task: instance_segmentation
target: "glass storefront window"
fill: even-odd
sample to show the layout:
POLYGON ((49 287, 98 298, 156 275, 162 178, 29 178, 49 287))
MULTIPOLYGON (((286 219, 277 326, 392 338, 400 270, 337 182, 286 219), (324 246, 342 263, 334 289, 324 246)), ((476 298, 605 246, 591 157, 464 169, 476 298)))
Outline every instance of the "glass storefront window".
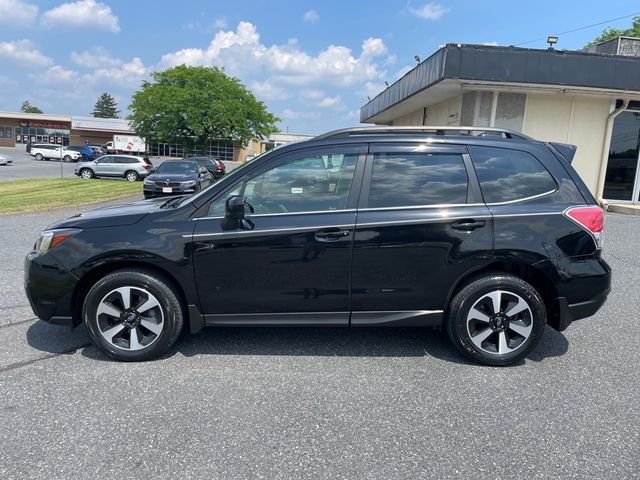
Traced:
MULTIPOLYGON (((640 112, 626 111, 615 117, 611 140, 604 189, 604 199, 611 200, 634 201, 634 188, 638 188, 638 166, 640 150, 640 112)), ((640 200, 635 197, 636 202, 640 200)))

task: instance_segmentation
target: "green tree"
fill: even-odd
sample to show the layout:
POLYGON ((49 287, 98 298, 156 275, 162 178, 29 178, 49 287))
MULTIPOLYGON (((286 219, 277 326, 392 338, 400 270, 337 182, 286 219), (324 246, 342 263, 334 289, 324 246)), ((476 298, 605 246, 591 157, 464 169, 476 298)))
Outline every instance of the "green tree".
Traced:
POLYGON ((105 92, 100 95, 95 104, 92 114, 93 117, 102 118, 119 118, 119 114, 120 112, 117 108, 117 102, 113 96, 105 92))
POLYGON ((640 15, 633 18, 631 27, 626 29, 620 29, 609 27, 605 28, 600 35, 596 37, 593 41, 587 44, 586 46, 590 46, 599 43, 621 36, 640 37, 640 15))
POLYGON ((131 112, 129 120, 136 133, 149 141, 172 142, 180 143, 190 146, 203 145, 210 140, 217 139, 247 142, 252 139, 268 135, 276 131, 275 123, 280 120, 266 109, 266 105, 260 101, 237 79, 226 75, 222 69, 181 65, 161 72, 152 73, 152 82, 143 82, 141 89, 135 93, 129 108, 131 112))
POLYGON ((28 101, 26 101, 26 100, 22 102, 21 107, 21 111, 25 113, 38 113, 42 115, 43 111, 37 107, 33 105, 28 101))

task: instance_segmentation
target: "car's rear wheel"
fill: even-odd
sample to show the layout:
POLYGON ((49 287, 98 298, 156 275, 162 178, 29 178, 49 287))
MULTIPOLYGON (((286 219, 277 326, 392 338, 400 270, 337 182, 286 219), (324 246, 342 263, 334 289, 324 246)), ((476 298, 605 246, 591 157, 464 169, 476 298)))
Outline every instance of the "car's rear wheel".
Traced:
POLYGON ((448 334, 455 346, 464 354, 476 362, 488 365, 507 365, 521 360, 533 350, 543 335, 546 319, 546 311, 544 303, 537 291, 525 281, 513 275, 494 273, 477 278, 462 288, 454 297, 449 307, 446 320, 448 334))
POLYGON ((125 179, 130 182, 132 182, 137 181, 139 177, 136 171, 129 171, 125 173, 125 179))
POLYGON ((80 176, 84 179, 90 179, 94 177, 94 174, 92 170, 88 168, 82 168, 80 172, 80 176))
POLYGON ((42 154, 38 153, 35 155, 35 159, 38 161, 40 161, 44 160, 44 158, 42 154))
POLYGON ((183 324, 182 308, 178 296, 169 282, 161 276, 151 272, 131 269, 119 271, 109 274, 94 285, 86 296, 83 307, 83 318, 93 342, 104 353, 114 359, 124 361, 142 361, 157 358, 167 351, 175 342, 181 332, 183 324))

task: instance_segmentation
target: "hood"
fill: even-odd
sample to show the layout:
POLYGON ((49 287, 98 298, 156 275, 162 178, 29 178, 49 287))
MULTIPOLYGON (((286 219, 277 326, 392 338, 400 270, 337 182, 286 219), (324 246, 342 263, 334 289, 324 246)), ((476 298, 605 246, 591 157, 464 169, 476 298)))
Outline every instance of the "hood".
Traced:
POLYGON ((57 222, 49 226, 48 229, 55 228, 70 228, 72 227, 86 229, 90 228, 103 227, 122 226, 131 225, 139 221, 148 214, 158 210, 160 206, 167 201, 167 198, 158 198, 154 199, 146 200, 126 204, 116 205, 89 210, 57 222))
POLYGON ((198 179, 196 174, 171 174, 155 173, 146 177, 152 181, 168 181, 172 182, 181 181, 190 181, 198 179))

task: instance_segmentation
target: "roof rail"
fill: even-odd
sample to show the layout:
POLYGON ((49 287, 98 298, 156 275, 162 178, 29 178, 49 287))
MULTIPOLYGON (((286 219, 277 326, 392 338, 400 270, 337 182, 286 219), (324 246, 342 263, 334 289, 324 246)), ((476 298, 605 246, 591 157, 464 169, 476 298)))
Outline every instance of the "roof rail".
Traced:
POLYGON ((397 133, 410 134, 421 134, 441 136, 450 135, 493 136, 499 135, 503 138, 510 139, 534 140, 532 138, 518 132, 509 129, 490 127, 441 126, 371 126, 369 127, 355 127, 336 130, 314 137, 315 140, 322 139, 339 138, 355 136, 380 135, 397 133))

